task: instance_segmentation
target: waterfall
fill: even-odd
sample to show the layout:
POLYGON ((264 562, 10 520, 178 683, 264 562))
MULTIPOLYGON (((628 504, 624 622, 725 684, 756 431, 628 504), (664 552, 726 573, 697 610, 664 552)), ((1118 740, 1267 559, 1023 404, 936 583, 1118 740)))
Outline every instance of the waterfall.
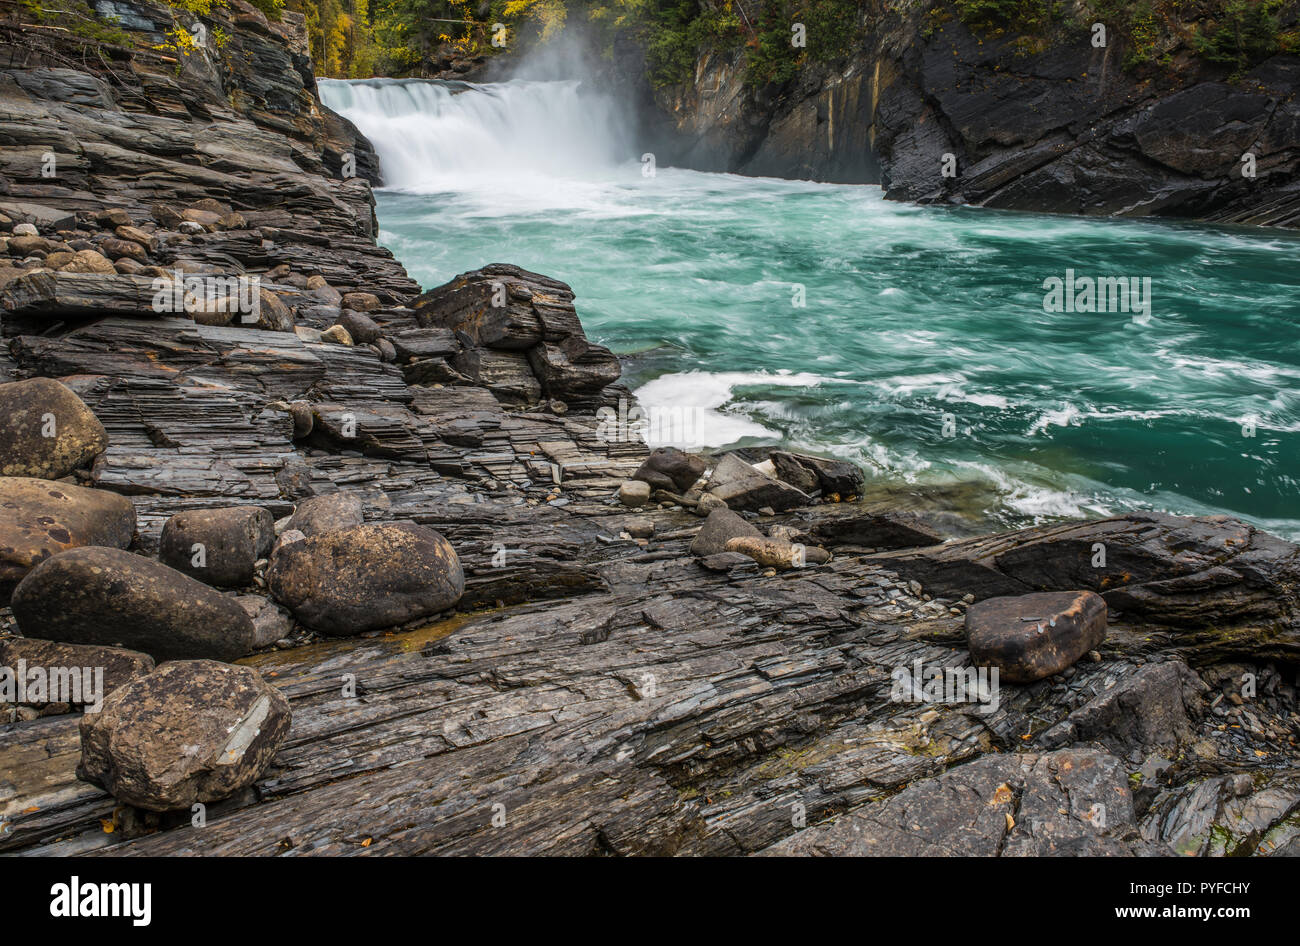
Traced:
POLYGON ((611 99, 585 88, 579 81, 518 81, 482 85, 455 81, 374 79, 347 82, 323 80, 319 83, 322 102, 353 122, 371 140, 380 157, 386 186, 416 193, 462 192, 495 189, 511 194, 522 186, 535 190, 557 181, 583 181, 607 175, 621 161, 633 156, 626 148, 619 109, 611 99))

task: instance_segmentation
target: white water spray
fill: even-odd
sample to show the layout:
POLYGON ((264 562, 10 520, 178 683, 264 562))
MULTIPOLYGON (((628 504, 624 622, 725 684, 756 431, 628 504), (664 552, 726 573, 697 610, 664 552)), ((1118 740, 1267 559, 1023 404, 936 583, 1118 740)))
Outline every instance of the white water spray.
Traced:
POLYGON ((589 90, 580 81, 515 81, 482 85, 460 82, 376 79, 350 82, 322 80, 319 85, 323 102, 353 122, 371 140, 379 154, 386 186, 416 193, 498 192, 504 196, 527 192, 544 194, 567 182, 589 182, 609 176, 620 160, 628 159, 621 112, 610 98, 589 90))

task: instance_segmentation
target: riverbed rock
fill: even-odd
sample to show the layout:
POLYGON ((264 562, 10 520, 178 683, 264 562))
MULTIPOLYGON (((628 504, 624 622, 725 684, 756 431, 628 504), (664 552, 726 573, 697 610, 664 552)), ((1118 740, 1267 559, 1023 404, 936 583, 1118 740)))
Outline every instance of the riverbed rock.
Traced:
POLYGON ((728 551, 727 544, 731 539, 741 537, 764 538, 760 530, 736 513, 724 508, 711 510, 689 548, 693 555, 702 558, 728 551))
POLYGON ((350 492, 337 492, 305 499, 299 503, 286 526, 286 530, 298 530, 306 536, 311 536, 361 525, 364 521, 364 502, 358 494, 350 492))
POLYGON ((777 471, 778 476, 807 493, 819 488, 826 497, 833 494, 846 499, 861 492, 865 482, 865 477, 861 469, 851 462, 780 451, 774 451, 769 457, 777 471), (798 470, 812 476, 813 486, 803 486, 807 480, 798 470))
POLYGON ((153 560, 118 549, 88 546, 63 552, 40 563, 27 574, 14 591, 11 607, 23 635, 69 643, 127 646, 162 660, 207 657, 231 661, 252 651, 253 623, 238 603, 185 574, 153 560))
POLYGON ((784 570, 819 564, 829 561, 830 556, 824 549, 799 545, 779 539, 756 536, 737 536, 726 541, 724 551, 741 553, 749 557, 762 566, 784 570))
POLYGON ((254 629, 253 646, 258 649, 267 647, 288 636, 293 631, 293 620, 290 613, 269 599, 260 595, 241 595, 236 600, 253 621, 254 629))
POLYGON ((169 518, 163 527, 158 555, 163 563, 207 584, 223 587, 245 586, 253 580, 256 562, 268 554, 275 539, 274 520, 268 510, 253 505, 186 511, 169 518))
POLYGON ((348 309, 343 311, 338 320, 337 325, 341 326, 356 343, 363 344, 375 343, 381 337, 381 329, 373 319, 361 312, 348 309))
POLYGON ((252 668, 231 666, 210 660, 172 661, 114 691, 99 714, 87 714, 81 721, 81 757, 77 775, 103 787, 122 802, 152 811, 170 811, 225 799, 258 780, 291 727, 291 713, 287 699, 252 668))
POLYGON ((372 523, 308 536, 304 541, 279 545, 272 557, 266 577, 273 596, 290 609, 301 623, 332 636, 347 636, 377 628, 392 627, 454 607, 464 592, 465 581, 459 557, 453 547, 439 532, 408 522, 372 523))
POLYGON ((1104 640, 1107 627, 1107 609, 1105 601, 1094 592, 1049 592, 989 599, 972 605, 966 614, 966 632, 973 665, 999 668, 1001 680, 1010 683, 1027 683, 1056 674, 1073 664, 1104 640))
POLYGON ((618 499, 625 506, 636 508, 644 506, 649 502, 652 489, 650 484, 638 479, 630 479, 623 482, 618 491, 618 499))
POLYGON ((632 479, 646 482, 654 489, 661 489, 677 493, 685 493, 697 482, 707 469, 707 463, 704 458, 686 453, 674 447, 662 447, 654 450, 634 473, 632 479))
POLYGON ((55 554, 80 546, 109 546, 125 549, 131 542, 136 528, 136 512, 130 500, 115 493, 24 477, 0 477, 0 604, 7 603, 14 588, 33 566, 55 554))
POLYGON ((101 422, 80 398, 64 385, 52 379, 39 377, 0 385, 0 442, 4 445, 0 460, 0 475, 57 479, 90 462, 108 447, 108 436, 101 422))
POLYGON ((735 454, 728 454, 719 461, 711 476, 709 492, 726 503, 732 510, 757 511, 765 507, 780 511, 810 504, 812 499, 802 491, 758 470, 735 454))
MULTIPOLYGON (((0 641, 0 668, 7 668, 15 681, 21 672, 26 672, 30 681, 32 668, 39 668, 43 683, 41 694, 37 695, 29 684, 22 704, 47 712, 61 704, 65 712, 88 706, 99 709, 96 703, 124 684, 153 670, 155 665, 153 658, 146 654, 117 647, 69 644, 33 638, 13 638, 0 641)), ((0 684, 0 703, 12 701, 0 684)))

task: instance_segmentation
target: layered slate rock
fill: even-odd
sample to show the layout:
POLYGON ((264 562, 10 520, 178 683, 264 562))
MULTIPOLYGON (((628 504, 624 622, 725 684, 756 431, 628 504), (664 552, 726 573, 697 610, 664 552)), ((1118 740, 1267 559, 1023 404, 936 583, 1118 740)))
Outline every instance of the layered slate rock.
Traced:
POLYGON ((173 661, 113 692, 100 713, 84 715, 80 726, 81 759, 77 775, 103 787, 122 802, 152 811, 171 811, 227 798, 259 779, 291 727, 290 704, 278 690, 264 682, 256 670, 207 660, 173 661))
POLYGON ((1028 683, 1060 672, 1100 645, 1106 634, 1107 612, 1105 601, 1093 592, 1051 592, 989 599, 970 606, 966 618, 966 630, 972 663, 977 666, 998 668, 1002 681, 1010 683, 1028 683))
MULTIPOLYGON (((7 668, 15 681, 26 674, 29 681, 25 688, 26 699, 17 702, 47 712, 55 708, 79 709, 85 706, 101 709, 96 703, 121 686, 152 671, 156 664, 150 655, 118 647, 67 644, 53 641, 28 638, 13 638, 0 641, 0 668, 7 668), (43 681, 42 693, 34 692, 30 682, 35 667, 43 681), (59 686, 72 687, 60 691, 59 686)), ((11 698, 0 685, 0 702, 9 702, 17 697, 17 693, 11 698)))
POLYGON ((1126 768, 1114 756, 1090 750, 1063 750, 1055 753, 987 756, 911 785, 887 800, 870 804, 824 825, 812 826, 765 850, 764 854, 778 856, 1120 856, 1172 854, 1167 845, 1143 839, 1138 825, 1126 768))
POLYGON ((424 293, 412 305, 420 326, 454 330, 471 347, 454 361, 457 371, 522 403, 536 403, 542 396, 564 400, 590 398, 618 379, 621 371, 617 358, 607 349, 589 342, 577 316, 572 289, 562 282, 506 264, 492 264, 474 272, 462 274, 445 285, 424 293))
POLYGON ((465 579, 457 552, 440 533, 407 521, 363 525, 309 536, 298 542, 280 545, 274 553, 266 576, 273 596, 291 610, 301 623, 327 634, 342 636, 403 624, 453 607, 464 593, 465 579))
POLYGON ((660 489, 681 494, 687 492, 707 470, 707 463, 704 458, 686 453, 674 447, 661 447, 653 451, 630 478, 648 483, 652 489, 660 489))
POLYGON ((0 385, 0 460, 0 475, 55 479, 63 477, 92 460, 108 446, 108 438, 104 427, 80 398, 61 382, 46 378, 35 378, 0 385))
POLYGON ((251 619, 235 600, 161 563, 118 549, 91 547, 62 552, 33 568, 14 591, 11 608, 24 635, 70 643, 123 645, 162 660, 208 657, 229 661, 251 652, 255 633, 251 619))
POLYGON ((1152 512, 1138 512, 1105 519, 1038 527, 880 555, 882 564, 922 583, 932 595, 989 597, 1047 590, 1089 589, 1102 595, 1111 609, 1132 618, 1177 628, 1256 627, 1255 642, 1279 655, 1300 654, 1300 547, 1227 516, 1181 517, 1152 512))
POLYGON ((27 477, 0 477, 0 603, 7 603, 15 586, 34 565, 60 552, 80 546, 107 546, 123 549, 131 543, 136 527, 136 513, 130 500, 114 493, 27 477))
POLYGON ((184 512, 170 518, 164 525, 160 541, 159 556, 162 562, 205 583, 221 587, 237 587, 249 584, 254 576, 256 563, 267 556, 275 539, 275 524, 270 512, 261 507, 241 506, 184 512))
POLYGON ((810 504, 812 500, 807 494, 795 487, 766 474, 747 463, 735 454, 727 454, 719 462, 709 479, 709 493, 727 503, 730 509, 755 511, 765 508, 781 511, 810 504))

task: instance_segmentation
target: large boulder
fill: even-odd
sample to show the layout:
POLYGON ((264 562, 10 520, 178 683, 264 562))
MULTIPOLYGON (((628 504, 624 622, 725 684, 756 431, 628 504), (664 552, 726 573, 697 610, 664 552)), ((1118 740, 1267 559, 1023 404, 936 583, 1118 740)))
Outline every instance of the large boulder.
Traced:
POLYGON ((632 479, 648 483, 652 488, 682 494, 691 488, 707 469, 707 462, 701 457, 689 454, 672 447, 662 447, 654 450, 632 475, 632 479))
POLYGON ((834 494, 845 498, 860 493, 865 483, 865 477, 860 468, 849 462, 775 450, 770 456, 778 477, 806 492, 812 492, 819 488, 826 497, 834 494))
POLYGON ((1051 592, 990 599, 971 605, 966 614, 966 629, 972 665, 999 668, 1000 680, 1011 683, 1027 683, 1053 675, 1069 667, 1104 640, 1107 627, 1107 606, 1099 595, 1086 591, 1072 592, 1051 592))
POLYGON ((316 535, 364 524, 364 505, 360 496, 354 493, 339 492, 325 495, 310 497, 299 503, 286 526, 286 530, 297 530, 308 536, 316 535))
POLYGON ((748 463, 735 454, 728 454, 720 460, 709 480, 711 494, 727 503, 730 509, 756 511, 766 507, 779 512, 811 503, 811 498, 801 490, 766 474, 748 463))
POLYGON ((66 386, 55 380, 40 377, 0 385, 0 444, 4 445, 0 458, 0 475, 54 479, 63 477, 92 460, 108 446, 108 438, 104 427, 82 400, 66 386))
POLYGON ((133 504, 126 497, 113 493, 25 477, 0 477, 0 604, 7 604, 14 588, 33 566, 55 554, 80 546, 109 546, 123 549, 130 544, 135 533, 136 516, 133 504))
POLYGON ((763 538, 761 531, 739 515, 725 508, 716 508, 710 512, 688 549, 694 555, 702 558, 726 552, 728 540, 739 537, 763 538))
POLYGON ((237 587, 249 584, 254 576, 256 562, 269 554, 275 537, 273 516, 265 509, 254 505, 182 512, 172 517, 163 526, 158 557, 162 562, 203 582, 221 587, 237 587))
POLYGON ((250 617, 236 601, 168 566, 119 549, 91 547, 70 550, 48 559, 31 570, 14 591, 11 607, 23 635, 71 643, 122 645, 162 660, 205 657, 231 661, 252 651, 255 631, 250 617))
POLYGON ((14 638, 0 641, 0 669, 7 669, 15 685, 15 693, 5 692, 5 681, 0 677, 0 702, 17 703, 46 711, 59 704, 99 711, 106 696, 124 684, 153 670, 156 663, 147 654, 116 647, 76 645, 32 638, 14 638), (17 681, 25 677, 21 693, 17 692, 17 681))
POLYGON ((436 531, 408 522, 370 524, 308 536, 304 540, 280 545, 273 554, 266 578, 273 595, 290 609, 301 623, 325 633, 342 636, 401 624, 454 607, 464 592, 464 574, 457 554, 448 541, 436 531))
POLYGON ((112 692, 100 713, 83 716, 80 727, 81 755, 77 776, 102 786, 122 802, 152 811, 170 811, 225 799, 258 780, 291 727, 291 712, 287 699, 252 668, 231 666, 206 659, 170 662, 112 692))

